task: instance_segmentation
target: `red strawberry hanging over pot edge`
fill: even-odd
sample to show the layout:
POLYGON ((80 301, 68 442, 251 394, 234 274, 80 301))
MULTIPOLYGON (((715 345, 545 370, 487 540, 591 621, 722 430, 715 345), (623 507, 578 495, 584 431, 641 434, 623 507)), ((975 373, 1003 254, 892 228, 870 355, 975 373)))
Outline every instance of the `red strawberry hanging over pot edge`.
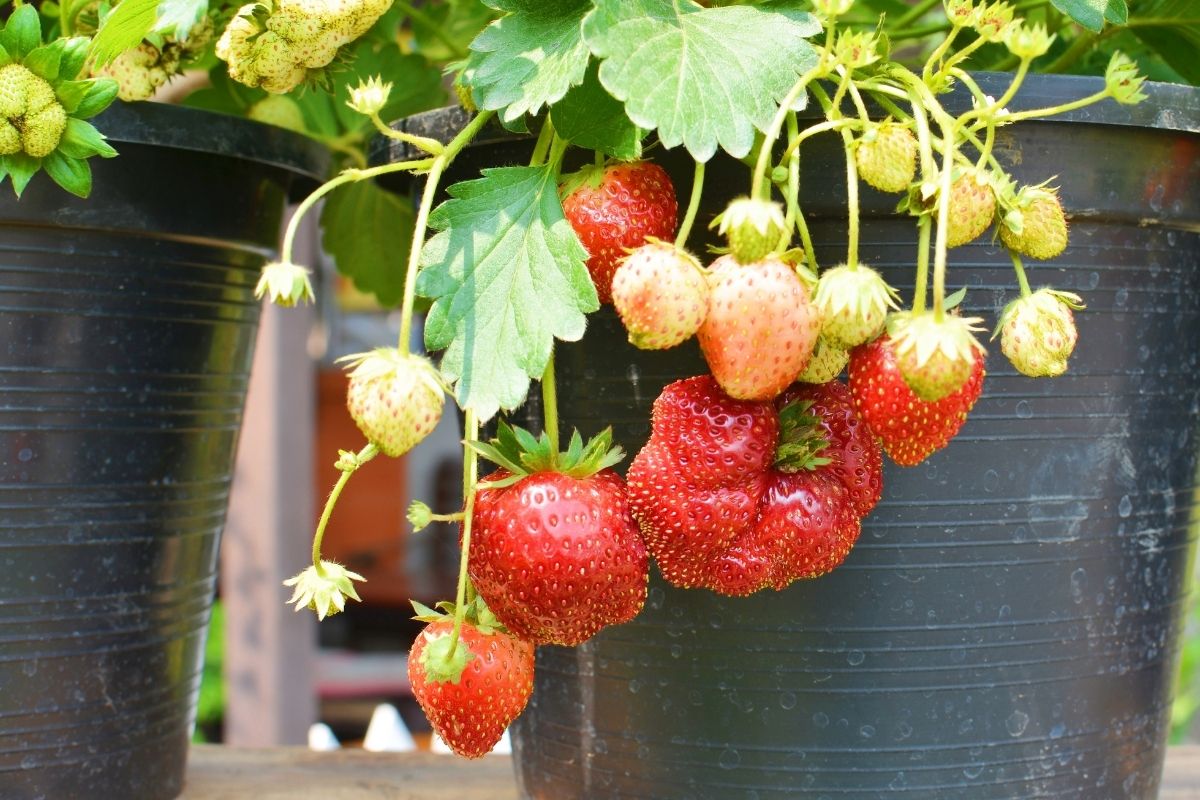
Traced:
POLYGON ((857 417, 845 386, 835 381, 822 385, 796 385, 775 402, 736 400, 725 394, 712 376, 699 376, 667 385, 654 404, 652 437, 633 461, 628 476, 631 503, 649 547, 666 580, 680 587, 705 587, 724 594, 745 595, 767 587, 781 589, 794 580, 822 575, 842 563, 859 535, 861 518, 877 503, 881 490, 881 456, 877 442, 857 417))
POLYGON ((498 618, 514 634, 538 644, 578 645, 606 626, 631 620, 642 608, 647 592, 648 566, 646 550, 630 510, 625 482, 610 467, 625 455, 612 441, 609 429, 584 444, 576 431, 565 453, 555 452, 545 434, 538 440, 526 431, 500 422, 497 439, 488 444, 471 443, 478 452, 502 467, 484 479, 475 499, 468 568, 474 586, 498 618))

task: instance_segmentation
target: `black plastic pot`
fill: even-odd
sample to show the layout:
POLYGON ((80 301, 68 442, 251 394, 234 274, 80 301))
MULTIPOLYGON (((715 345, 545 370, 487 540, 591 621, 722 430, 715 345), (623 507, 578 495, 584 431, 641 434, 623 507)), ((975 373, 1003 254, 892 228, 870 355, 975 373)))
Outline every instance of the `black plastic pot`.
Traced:
POLYGON ((91 199, 78 201, 38 175, 18 202, 5 184, 0 199, 0 534, 0 796, 8 800, 155 800, 179 795, 191 730, 235 450, 259 313, 253 293, 259 269, 275 249, 288 192, 324 172, 328 157, 317 144, 280 129, 190 109, 140 104, 112 108, 96 121, 121 154, 114 160, 93 159, 95 186, 91 199))
MULTIPOLYGON (((1195 511, 1200 420, 1200 92, 1156 84, 1141 107, 1102 106, 1001 131, 998 153, 1018 178, 1038 183, 1055 174, 1073 222, 1071 248, 1052 263, 1031 265, 1030 281, 1082 293, 1089 308, 1077 316, 1081 340, 1067 376, 1052 380, 1022 378, 993 347, 983 396, 957 440, 917 468, 887 468, 884 495, 846 564, 828 577, 740 600, 672 588, 654 575, 645 612, 576 649, 539 647, 535 695, 514 729, 518 777, 525 797, 543 800, 630 798, 863 800, 886 797, 998 800, 1010 798, 1155 798, 1170 715, 1173 676, 1197 535, 1195 511)), ((705 370, 695 344, 659 354, 629 347, 618 320, 607 308, 596 316, 583 342, 558 348, 559 397, 563 423, 590 433, 612 423, 619 441, 634 453, 647 438, 650 405, 664 384, 705 370)), ((805 148, 803 199, 823 265, 845 257, 845 190, 840 142, 820 136, 805 148)), ((910 297, 916 234, 912 220, 892 213, 896 198, 866 191, 861 256, 910 297)), ((1007 256, 983 239, 951 252, 951 286, 969 285, 967 308, 991 319, 1016 292, 1007 256)), ((704 224, 749 183, 745 167, 720 157, 711 164, 693 250, 704 251, 704 224)), ((1014 108, 1053 105, 1097 90, 1093 79, 1034 77, 1014 108)), ((529 147, 497 133, 455 165, 458 180, 485 164, 520 163, 529 147)), ((691 168, 677 153, 655 151, 685 197, 691 168)), ((434 133, 440 119, 431 115, 408 122, 408 129, 434 133)), ((986 91, 1002 94, 1005 76, 982 76, 986 91)))

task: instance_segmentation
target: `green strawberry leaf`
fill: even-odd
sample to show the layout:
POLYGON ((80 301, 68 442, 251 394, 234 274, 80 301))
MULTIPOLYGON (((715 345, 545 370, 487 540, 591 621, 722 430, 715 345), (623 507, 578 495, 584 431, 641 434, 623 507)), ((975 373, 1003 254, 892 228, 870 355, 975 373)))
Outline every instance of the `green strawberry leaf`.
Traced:
POLYGON ((464 69, 463 83, 471 89, 476 104, 482 110, 497 110, 502 121, 511 121, 528 113, 535 114, 545 105, 551 105, 563 97, 570 87, 583 81, 589 59, 588 49, 581 36, 580 24, 590 8, 589 0, 486 0, 490 7, 510 13, 485 28, 470 44, 471 54, 464 69))
POLYGON ((0 34, 0 44, 9 55, 17 59, 22 59, 41 44, 41 30, 40 19, 35 6, 28 4, 23 4, 12 13, 0 34))
POLYGON ((462 57, 467 51, 469 44, 487 24, 495 19, 496 13, 478 0, 449 0, 441 4, 426 4, 423 8, 424 14, 419 18, 415 16, 410 19, 416 45, 421 54, 432 61, 446 61, 462 57))
POLYGON ((92 176, 90 167, 86 160, 69 157, 56 150, 42 160, 42 165, 51 179, 61 187, 72 194, 82 198, 88 197, 92 187, 92 176))
POLYGON ((60 75, 60 68, 64 52, 63 40, 57 40, 50 44, 37 47, 28 54, 23 63, 28 68, 35 74, 52 83, 60 75))
POLYGON ((610 95, 598 81, 598 63, 593 62, 581 84, 572 88, 551 110, 551 118, 557 133, 579 147, 601 151, 618 159, 631 160, 640 157, 643 132, 626 117, 622 104, 610 95))
POLYGON ((340 272, 349 278, 358 289, 374 294, 385 308, 400 303, 404 288, 404 268, 411 245, 414 217, 411 204, 406 199, 379 187, 372 180, 354 182, 328 195, 320 220, 323 249, 333 257, 340 272), (372 231, 370 235, 362 235, 364 230, 372 231))
POLYGON ((59 69, 59 78, 65 80, 73 80, 78 76, 86 61, 88 49, 90 45, 90 39, 86 37, 72 37, 63 41, 63 54, 59 69))
POLYGON ((107 158, 117 156, 117 151, 111 147, 100 132, 91 123, 72 117, 67 121, 58 149, 66 156, 71 158, 82 159, 97 155, 107 158))
POLYGON ((821 30, 814 18, 795 10, 795 3, 706 8, 690 0, 598 0, 583 24, 583 35, 593 54, 603 59, 598 76, 610 94, 623 102, 629 119, 645 129, 657 129, 660 141, 669 148, 682 143, 697 160, 707 161, 719 146, 738 159, 750 152, 756 129, 767 128, 780 102, 801 74, 817 62, 816 51, 804 38, 821 30))
POLYGON ((19 198, 32 178, 38 171, 41 165, 41 159, 37 159, 21 153, 0 157, 0 164, 12 180, 14 192, 19 198))
POLYGON ((440 232, 425 243, 416 291, 434 300, 425 327, 426 346, 432 350, 446 349, 440 369, 455 385, 459 406, 474 410, 482 421, 490 418, 501 408, 514 409, 524 401, 531 377, 540 377, 548 362, 555 338, 573 342, 583 336, 587 314, 599 307, 595 290, 585 266, 586 252, 563 215, 553 165, 537 167, 508 167, 483 170, 483 178, 455 184, 447 190, 451 197, 431 214, 430 226, 440 232))
POLYGON ((1200 58, 1196 58, 1200 50, 1200 16, 1197 12, 1195 0, 1151 0, 1137 4, 1135 17, 1129 30, 1190 84, 1200 84, 1200 58))
POLYGON ((160 0, 122 0, 102 22, 91 46, 89 56, 95 67, 102 67, 112 62, 123 52, 137 46, 154 27, 160 0))
POLYGON ((1101 32, 1106 21, 1116 25, 1124 25, 1128 20, 1128 9, 1126 0, 1051 0, 1052 5, 1080 25, 1094 32, 1101 32))
POLYGON ((60 103, 68 114, 73 114, 79 107, 82 101, 92 87, 92 82, 88 80, 82 81, 61 81, 55 87, 55 94, 60 103))
POLYGON ((177 39, 182 41, 186 40, 192 28, 199 24, 208 12, 209 0, 162 0, 157 10, 157 17, 152 29, 154 33, 172 36, 177 39))
POLYGON ((108 107, 116 98, 119 88, 117 82, 110 78, 93 79, 89 88, 72 115, 80 119, 87 119, 98 114, 108 107))

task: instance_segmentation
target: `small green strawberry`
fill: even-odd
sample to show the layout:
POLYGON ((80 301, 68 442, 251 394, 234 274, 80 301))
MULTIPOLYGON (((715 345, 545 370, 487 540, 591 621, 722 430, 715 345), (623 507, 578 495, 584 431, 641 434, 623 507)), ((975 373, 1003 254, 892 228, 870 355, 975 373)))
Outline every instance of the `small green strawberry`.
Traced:
POLYGON ((991 224, 996 213, 996 200, 992 182, 987 174, 974 168, 965 168, 953 179, 950 195, 949 224, 947 234, 947 247, 955 247, 969 242, 980 236, 991 224))
POLYGON ((652 239, 624 259, 614 274, 612 282, 613 303, 628 332, 630 342, 641 349, 667 349, 693 337, 708 313, 709 287, 701 267, 693 256, 669 243, 652 239))
POLYGON ((837 348, 848 350, 877 337, 883 330, 889 308, 895 309, 897 293, 876 271, 863 265, 851 266, 842 264, 822 273, 817 285, 814 302, 822 318, 821 337, 837 348))
POLYGON ((733 200, 725 210, 713 220, 712 226, 717 227, 720 234, 726 237, 731 254, 739 264, 749 264, 758 262, 776 250, 785 232, 786 220, 781 207, 778 203, 744 197, 733 200))
POLYGON ((972 333, 978 329, 979 318, 964 318, 954 314, 945 314, 940 321, 933 312, 902 312, 890 316, 887 326, 890 346, 894 353, 897 367, 906 384, 918 398, 926 402, 935 402, 958 391, 971 376, 977 359, 985 350, 972 333))
POLYGON ((1009 249, 1026 256, 1041 260, 1051 259, 1061 254, 1068 244, 1068 229, 1063 208, 1055 190, 1038 187, 1024 187, 1017 193, 1012 210, 1005 214, 1003 223, 999 227, 1000 239, 1009 249))
POLYGON ((402 352, 395 348, 379 348, 371 352, 348 357, 351 369, 347 400, 349 412, 364 436, 384 454, 393 457, 402 455, 428 436, 440 419, 443 409, 445 388, 439 373, 427 358, 402 352))
POLYGON ((247 112, 247 116, 253 120, 278 127, 302 133, 306 132, 306 127, 303 114, 298 103, 290 97, 282 95, 269 95, 251 106, 247 112))
POLYGON ((857 142, 855 152, 855 160, 859 176, 867 183, 880 191, 893 193, 905 191, 915 179, 917 150, 917 142, 910 129, 891 120, 871 125, 857 142))
POLYGON ((1072 311, 1084 308, 1081 297, 1072 293, 1043 288, 1029 295, 1010 302, 1000 316, 997 332, 1001 337, 1001 350, 1019 372, 1030 377, 1053 377, 1065 373, 1078 336, 1072 311))
POLYGON ((823 338, 819 338, 806 368, 797 377, 798 382, 814 384, 825 384, 839 376, 849 361, 849 352, 831 344, 823 338))

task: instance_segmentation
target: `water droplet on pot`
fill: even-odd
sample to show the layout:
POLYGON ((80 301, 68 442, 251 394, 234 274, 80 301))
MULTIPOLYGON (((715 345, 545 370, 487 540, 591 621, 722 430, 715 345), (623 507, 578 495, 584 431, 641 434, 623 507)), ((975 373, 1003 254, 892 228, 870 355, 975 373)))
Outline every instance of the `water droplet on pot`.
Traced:
POLYGON ((1033 415, 1032 409, 1030 403, 1026 400, 1020 400, 1015 407, 1016 415, 1022 419, 1030 419, 1033 415))
POLYGON ((37 662, 33 660, 23 662, 22 667, 22 672, 27 676, 34 676, 38 670, 37 662))
POLYGON ((1118 513, 1121 518, 1128 518, 1132 512, 1132 503, 1130 497, 1127 495, 1123 495, 1118 506, 1118 513))
POLYGON ((873 738, 876 732, 875 726, 870 725, 864 725, 859 728, 859 733, 862 738, 867 739, 873 738))
POLYGON ((22 462, 27 462, 33 459, 33 450, 27 447, 19 450, 17 456, 18 460, 22 462))
POLYGON ((1066 731, 1065 724, 1059 723, 1052 728, 1049 733, 1049 739, 1057 739, 1062 738, 1066 731))
POLYGON ((1000 478, 997 471, 990 469, 984 474, 983 487, 985 491, 990 493, 996 491, 1000 482, 1000 478))
POLYGON ((818 712, 813 715, 812 719, 814 724, 815 725, 820 728, 825 728, 829 726, 830 720, 826 714, 822 712, 818 712))
POLYGON ((984 767, 982 764, 973 764, 963 769, 963 775, 967 778, 971 780, 977 779, 982 774, 984 767))
POLYGON ((1029 715, 1020 710, 1016 710, 1010 715, 1006 721, 1006 727, 1010 735, 1014 737, 1018 737, 1024 733, 1030 720, 1029 715))
POLYGON ((847 661, 850 665, 855 666, 861 665, 865 659, 865 653, 860 650, 851 650, 847 656, 847 661))
POLYGON ((794 709, 797 703, 797 698, 795 694, 791 692, 785 692, 781 694, 779 704, 785 710, 790 710, 794 709))
POLYGON ((718 760, 718 764, 722 769, 729 770, 736 768, 740 763, 740 756, 736 750, 726 747, 721 753, 718 760))
POLYGON ((31 755, 27 755, 22 758, 20 764, 22 769, 34 769, 37 765, 37 760, 35 756, 31 755))

